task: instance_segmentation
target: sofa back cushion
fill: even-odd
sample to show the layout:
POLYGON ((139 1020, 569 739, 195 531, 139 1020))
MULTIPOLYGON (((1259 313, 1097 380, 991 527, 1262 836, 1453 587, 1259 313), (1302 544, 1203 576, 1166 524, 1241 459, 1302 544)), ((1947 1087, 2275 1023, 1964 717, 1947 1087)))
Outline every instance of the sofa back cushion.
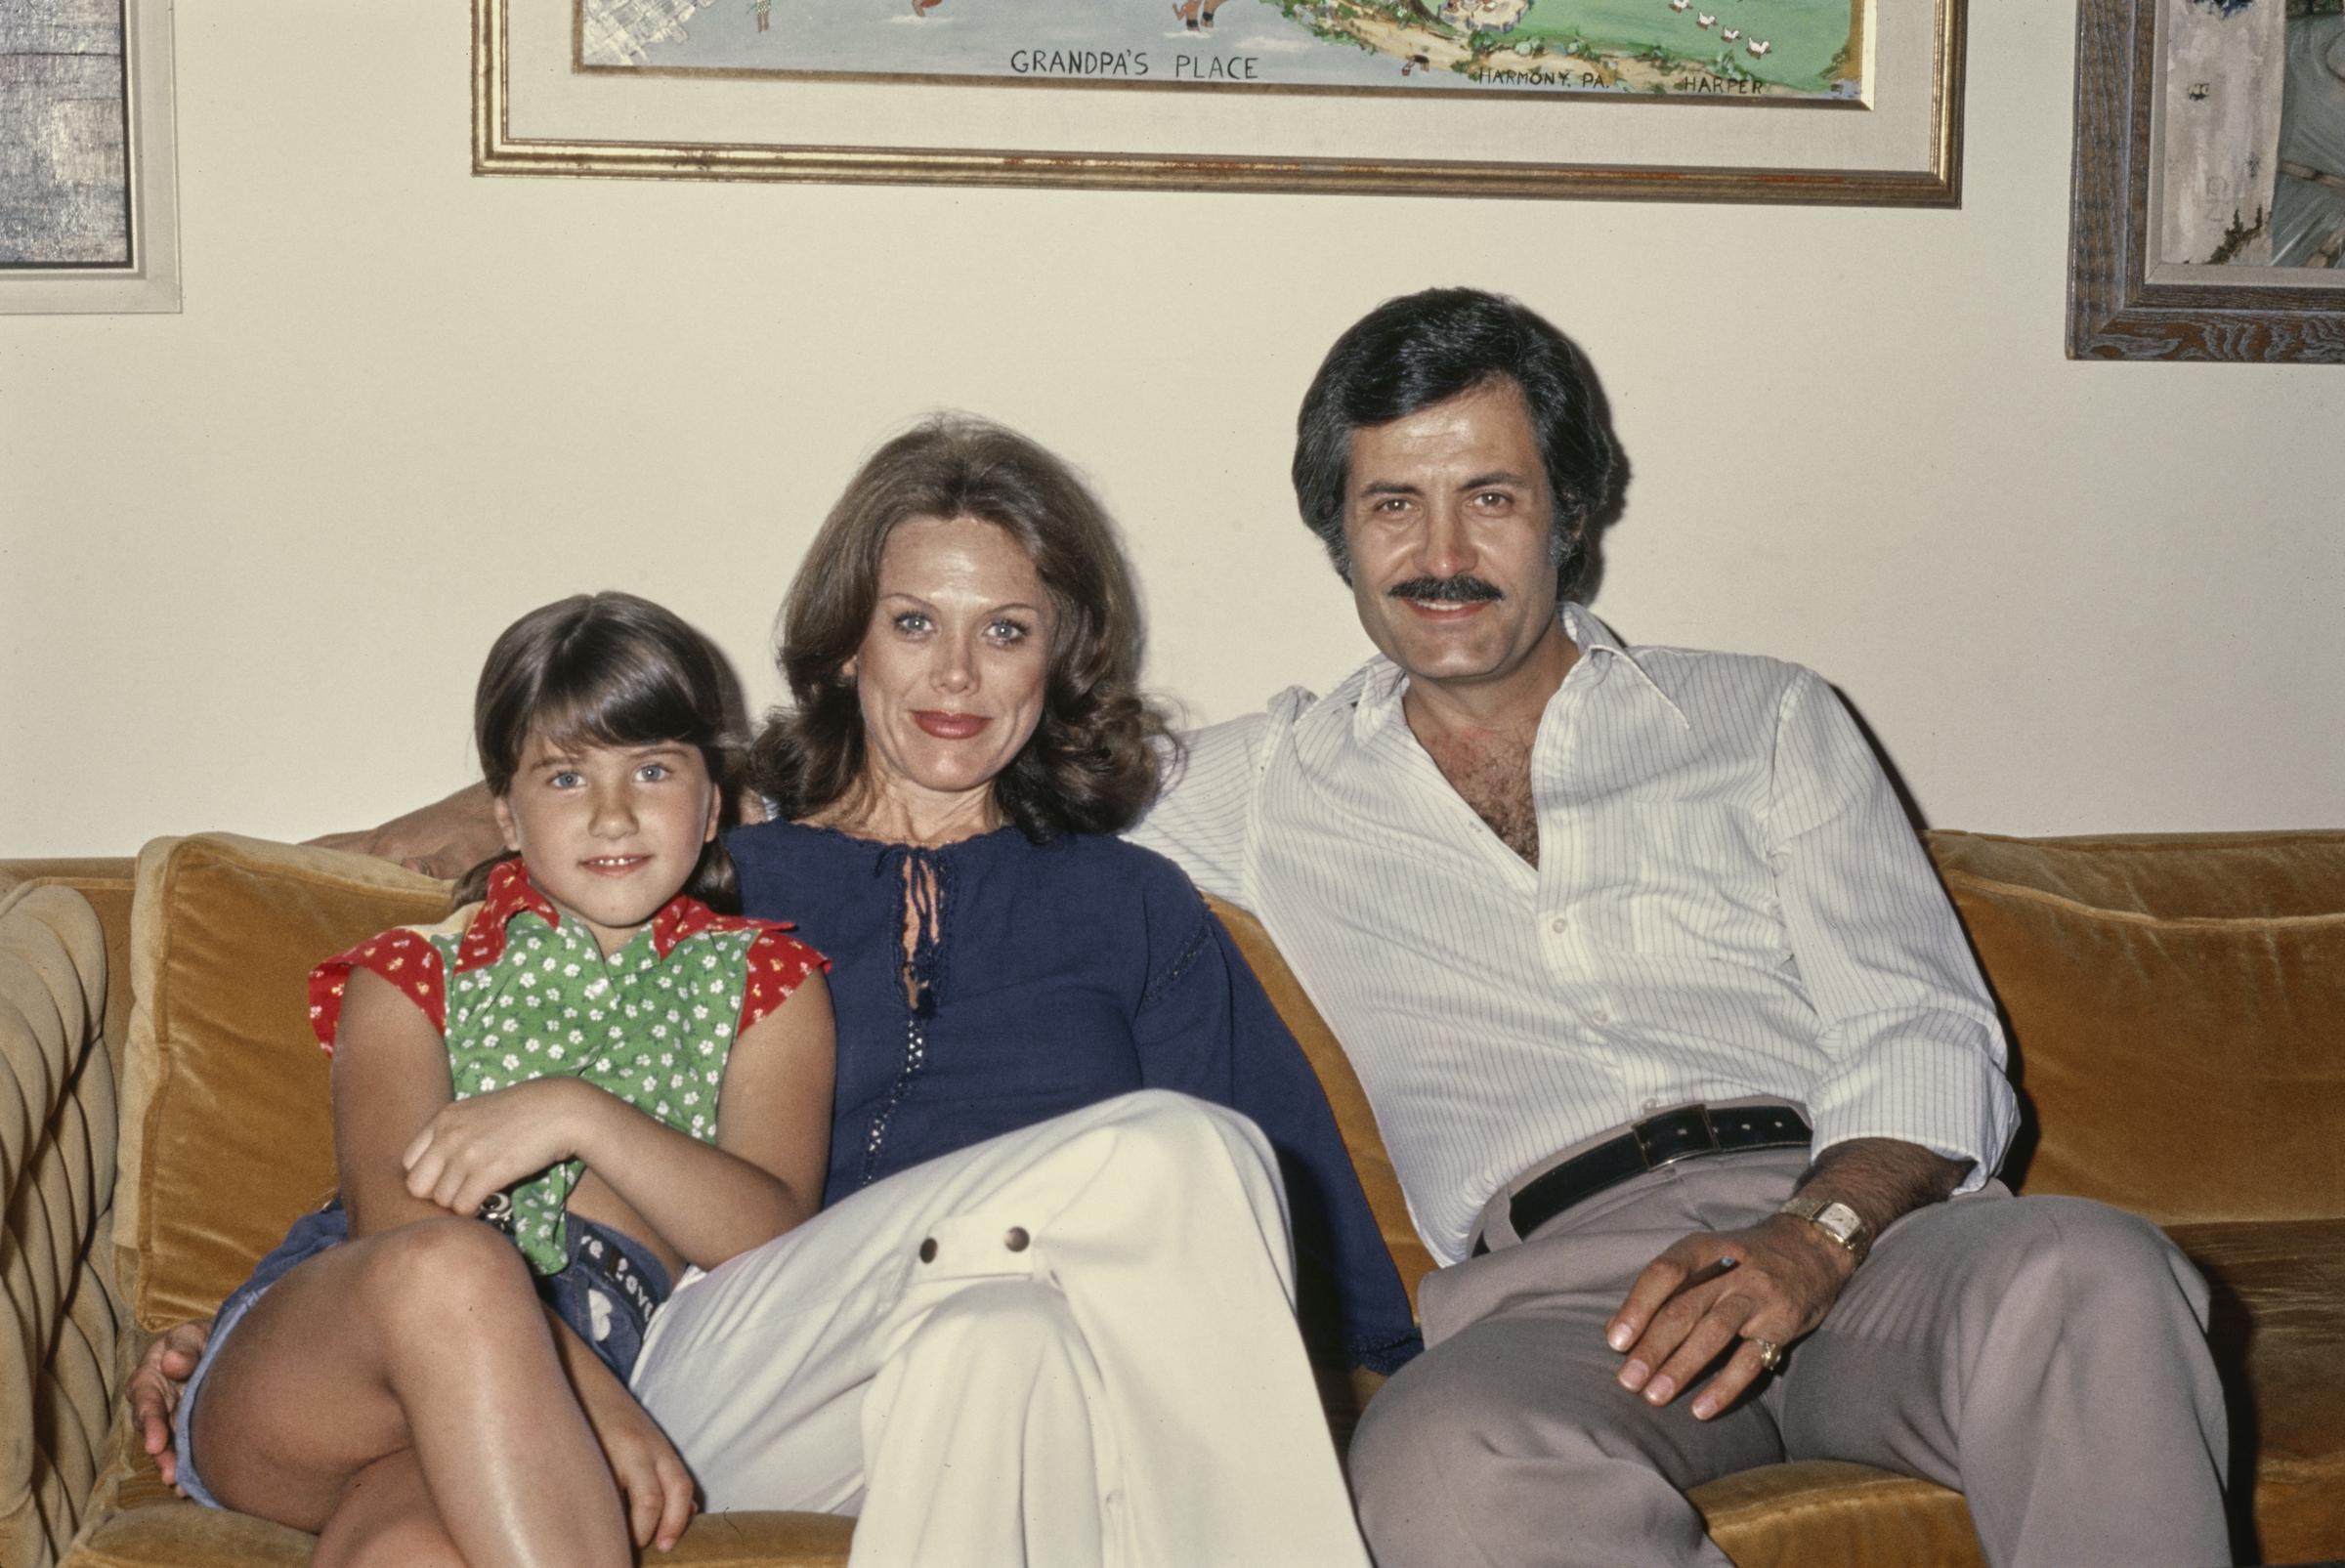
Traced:
POLYGON ((384 928, 438 919, 448 911, 448 886, 369 858, 219 834, 156 840, 141 853, 130 941, 135 1001, 128 1032, 115 1236, 117 1276, 138 1324, 150 1331, 187 1318, 207 1318, 298 1215, 323 1202, 335 1185, 327 1065, 308 1019, 306 977, 315 963, 384 928))
POLYGON ((1260 984, 1316 1071, 1347 1147, 1380 1230, 1394 1258, 1414 1308, 1420 1280, 1436 1265, 1419 1237, 1365 1090, 1343 1051, 1259 921, 1250 912, 1209 896, 1208 904, 1229 931, 1260 984))
POLYGON ((2031 1115, 2015 1162, 2024 1191, 2093 1196, 2167 1224, 2212 1219, 2307 1218, 2345 1211, 2345 831, 2033 839, 1934 831, 1929 845, 2012 1029, 2015 1077, 2031 1115))
MULTIPOLYGON (((1929 844, 2012 1027, 2015 1074, 2030 1111, 2022 1190, 2092 1195, 2168 1223, 2226 1218, 2294 1218, 2345 1212, 2345 1062, 2334 1046, 2345 1006, 2345 831, 2027 840, 1940 831, 1929 844)), ((117 1278, 144 1329, 208 1314, 298 1214, 321 1201, 334 1184, 327 1071, 307 1020, 305 975, 314 963, 383 928, 437 919, 447 911, 448 886, 371 859, 218 834, 156 841, 141 855, 131 954, 135 995, 124 1073, 122 1185, 116 1196, 117 1278)), ((1365 1096, 1335 1040, 1258 924, 1242 910, 1215 905, 1318 1072, 1410 1293, 1432 1262, 1419 1242, 1365 1096)))

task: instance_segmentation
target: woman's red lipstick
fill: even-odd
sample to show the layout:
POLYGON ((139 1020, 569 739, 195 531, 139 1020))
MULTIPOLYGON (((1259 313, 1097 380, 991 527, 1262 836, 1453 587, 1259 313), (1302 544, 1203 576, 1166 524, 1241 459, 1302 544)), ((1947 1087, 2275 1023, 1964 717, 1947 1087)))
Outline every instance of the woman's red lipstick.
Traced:
POLYGON ((913 715, 915 722, 925 732, 939 739, 961 740, 973 738, 993 722, 989 716, 935 710, 916 710, 913 715))

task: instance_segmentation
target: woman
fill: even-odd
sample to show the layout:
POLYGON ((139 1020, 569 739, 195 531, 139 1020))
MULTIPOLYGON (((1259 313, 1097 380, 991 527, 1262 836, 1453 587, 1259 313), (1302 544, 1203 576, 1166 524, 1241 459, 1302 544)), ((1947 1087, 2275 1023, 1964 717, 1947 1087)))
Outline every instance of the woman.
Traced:
POLYGON ((1111 527, 1093 499, 1048 452, 995 425, 944 418, 887 443, 856 477, 812 544, 783 611, 782 665, 795 700, 759 742, 756 771, 779 818, 732 836, 747 911, 790 920, 831 959, 840 1049, 826 1211, 806 1228, 679 1290, 649 1337, 635 1388, 693 1465, 710 1505, 860 1510, 856 1559, 876 1562, 1360 1562, 1361 1555, 1295 1323, 1277 1157, 1285 1157, 1308 1252, 1350 1275, 1342 1333, 1352 1359, 1389 1364, 1406 1348, 1408 1310, 1310 1069, 1196 893, 1170 863, 1112 837, 1153 799, 1162 719, 1137 694, 1137 602, 1111 527))
POLYGON ((1304 1274, 1335 1301, 1333 1336, 1347 1360, 1388 1371, 1415 1348, 1405 1298, 1311 1071, 1219 926, 1171 863, 1111 837, 1153 799, 1163 720, 1139 696, 1137 601, 1111 525, 1081 484, 1048 452, 996 425, 947 417, 887 443, 859 472, 813 542, 785 606, 781 662, 795 700, 758 743, 757 772, 779 819, 733 834, 746 913, 788 920, 832 962, 838 1079, 824 1211, 784 1238, 680 1286, 649 1334, 633 1387, 691 1464, 710 1506, 858 1511, 857 1563, 1364 1562, 1293 1316, 1288 1204, 1304 1274))

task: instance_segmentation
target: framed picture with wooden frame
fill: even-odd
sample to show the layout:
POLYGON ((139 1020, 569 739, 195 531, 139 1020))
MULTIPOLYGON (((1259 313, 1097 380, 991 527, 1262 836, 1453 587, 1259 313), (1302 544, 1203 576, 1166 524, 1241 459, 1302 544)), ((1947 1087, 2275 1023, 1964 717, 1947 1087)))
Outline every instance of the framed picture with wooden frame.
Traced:
POLYGON ((61 0, 53 4, 17 8, 0 25, 0 314, 174 314, 182 308, 178 240, 172 0, 61 0))
POLYGON ((1958 204, 1964 0, 475 0, 473 165, 477 173, 981 185, 1108 189, 1950 206, 1958 204))
POLYGON ((2073 359, 2345 362, 2345 0, 2080 0, 2067 352, 2073 359))

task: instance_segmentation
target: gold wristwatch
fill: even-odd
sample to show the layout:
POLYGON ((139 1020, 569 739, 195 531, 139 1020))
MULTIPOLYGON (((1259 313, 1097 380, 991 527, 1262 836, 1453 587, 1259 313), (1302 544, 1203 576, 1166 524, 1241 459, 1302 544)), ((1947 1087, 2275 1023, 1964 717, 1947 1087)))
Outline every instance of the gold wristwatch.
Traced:
POLYGON ((1808 1220, 1837 1245, 1849 1252, 1857 1264, 1861 1264, 1869 1251, 1872 1239, 1869 1226, 1848 1204, 1807 1196, 1795 1196, 1781 1205, 1777 1211, 1808 1220))

